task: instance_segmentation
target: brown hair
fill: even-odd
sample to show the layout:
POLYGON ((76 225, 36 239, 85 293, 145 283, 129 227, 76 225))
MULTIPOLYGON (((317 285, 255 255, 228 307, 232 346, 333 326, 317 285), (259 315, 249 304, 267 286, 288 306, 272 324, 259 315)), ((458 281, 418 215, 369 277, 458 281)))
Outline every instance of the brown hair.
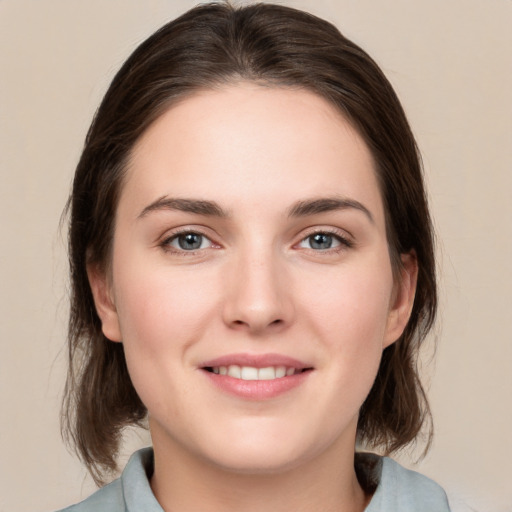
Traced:
POLYGON ((117 73, 98 110, 87 135, 84 149, 77 167, 68 209, 70 213, 69 252, 71 279, 71 306, 68 335, 70 364, 63 407, 63 429, 97 482, 102 483, 106 473, 115 470, 121 431, 125 426, 143 423, 147 413, 131 382, 127 369, 122 344, 110 342, 103 334, 86 273, 86 265, 95 265, 107 271, 117 205, 127 162, 134 144, 149 126, 176 101, 198 90, 246 80, 277 86, 307 89, 321 96, 337 108, 358 130, 373 154, 385 207, 388 241, 394 270, 399 269, 401 253, 415 251, 419 268, 417 291, 410 320, 401 338, 385 349, 375 383, 360 411, 358 433, 360 440, 370 446, 380 446, 387 454, 415 440, 426 418, 430 419, 429 407, 417 373, 418 350, 434 320, 437 300, 432 228, 425 195, 420 160, 415 142, 402 108, 391 86, 377 65, 363 50, 340 34, 330 23, 299 10, 268 4, 258 4, 237 8, 225 3, 214 3, 196 7, 160 29, 138 47, 117 73))

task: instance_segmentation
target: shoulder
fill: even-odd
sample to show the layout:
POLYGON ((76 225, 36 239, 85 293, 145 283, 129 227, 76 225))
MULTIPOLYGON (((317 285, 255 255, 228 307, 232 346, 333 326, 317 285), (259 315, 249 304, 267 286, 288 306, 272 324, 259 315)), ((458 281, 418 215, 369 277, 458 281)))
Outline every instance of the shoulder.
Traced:
POLYGON ((123 512, 126 510, 124 502, 121 481, 122 480, 118 479, 98 490, 85 500, 79 503, 66 508, 59 512, 101 512, 105 511, 112 512, 123 512))
POLYGON ((144 512, 163 512, 151 490, 149 479, 153 470, 153 454, 152 449, 144 449, 133 453, 120 478, 100 489, 84 501, 61 510, 60 512, 125 512, 131 510, 144 510, 144 512))
POLYGON ((409 470, 387 457, 381 457, 371 454, 358 454, 358 459, 373 471, 372 479, 376 482, 376 490, 365 512, 449 512, 450 510, 446 494, 442 488, 434 481, 417 472, 409 470))

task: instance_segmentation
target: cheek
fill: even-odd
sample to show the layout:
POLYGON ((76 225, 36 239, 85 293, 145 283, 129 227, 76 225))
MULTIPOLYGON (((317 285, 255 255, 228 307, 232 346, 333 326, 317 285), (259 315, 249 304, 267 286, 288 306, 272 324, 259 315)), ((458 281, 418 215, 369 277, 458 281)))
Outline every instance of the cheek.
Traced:
POLYGON ((179 334, 182 338, 185 333, 193 336, 202 317, 208 314, 212 301, 211 287, 201 287, 198 277, 189 271, 181 271, 171 268, 159 268, 150 264, 125 263, 117 266, 117 271, 114 277, 115 289, 115 297, 124 343, 143 343, 146 349, 158 348, 161 343, 166 347, 178 341, 173 339, 179 334))
POLYGON ((382 270, 378 267, 362 269, 358 272, 334 273, 328 281, 329 286, 325 288, 309 306, 312 318, 316 318, 320 324, 330 331, 331 337, 350 340, 358 340, 358 343, 354 343, 354 348, 371 343, 382 342, 390 309, 390 304, 393 287, 393 281, 390 269, 382 264, 382 270))
POLYGON ((131 378, 143 402, 149 407, 151 400, 151 389, 165 389, 179 378, 180 373, 186 370, 184 363, 187 353, 188 347, 192 346, 204 335, 215 309, 215 299, 210 287, 201 290, 198 280, 186 271, 176 271, 171 269, 153 268, 149 265, 139 265, 125 261, 116 266, 114 293, 127 363, 131 378))
POLYGON ((372 385, 380 363, 386 331, 393 284, 391 270, 386 264, 363 267, 360 272, 335 273, 328 281, 330 286, 314 301, 309 301, 309 319, 316 332, 317 339, 321 339, 331 360, 332 366, 333 389, 352 389, 355 400, 364 400, 372 385))

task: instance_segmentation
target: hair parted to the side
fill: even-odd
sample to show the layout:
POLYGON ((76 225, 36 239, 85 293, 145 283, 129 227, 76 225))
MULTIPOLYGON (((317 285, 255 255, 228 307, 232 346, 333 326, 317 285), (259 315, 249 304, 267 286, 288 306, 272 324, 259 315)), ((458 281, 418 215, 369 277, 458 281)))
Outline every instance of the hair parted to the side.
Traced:
POLYGON ((360 412, 358 427, 359 439, 368 446, 381 448, 388 454, 415 440, 430 412, 417 372, 418 350, 434 320, 437 300, 432 228, 424 188, 419 154, 403 110, 391 86, 377 65, 362 49, 341 35, 332 24, 299 10, 268 4, 256 4, 238 8, 226 3, 213 3, 196 7, 160 29, 138 47, 115 76, 93 120, 77 169, 67 209, 70 216, 69 249, 71 284, 71 305, 68 336, 70 365, 63 406, 63 430, 97 483, 102 483, 117 467, 116 461, 122 429, 128 425, 143 424, 147 413, 130 380, 121 343, 112 343, 103 335, 87 276, 87 264, 108 272, 117 204, 131 150, 147 128, 174 103, 201 89, 210 89, 244 80, 271 86, 307 89, 323 97, 353 124, 365 141, 373 155, 386 213, 386 225, 390 253, 396 276, 400 265, 400 254, 415 251, 419 268, 416 296, 410 320, 401 338, 385 350, 375 383, 360 412))

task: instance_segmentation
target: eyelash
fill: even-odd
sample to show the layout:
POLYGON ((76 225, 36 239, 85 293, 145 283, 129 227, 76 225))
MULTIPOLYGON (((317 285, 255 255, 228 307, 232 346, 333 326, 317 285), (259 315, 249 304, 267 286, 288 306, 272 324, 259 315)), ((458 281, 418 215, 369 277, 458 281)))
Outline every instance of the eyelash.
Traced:
MULTIPOLYGON (((311 247, 305 249, 315 253, 326 254, 338 253, 354 247, 354 242, 347 237, 343 232, 333 229, 315 229, 304 236, 294 247, 296 247, 310 239, 316 235, 325 235, 334 239, 339 243, 338 247, 322 249, 314 249, 311 247)), ((166 252, 170 252, 178 255, 187 256, 192 256, 205 248, 199 248, 195 250, 191 250, 179 249, 171 246, 171 243, 176 240, 181 236, 188 235, 197 235, 210 242, 211 246, 215 246, 214 242, 205 234, 201 230, 185 229, 175 231, 159 243, 160 247, 166 252)))
POLYGON ((339 242, 339 246, 333 248, 321 249, 305 248, 308 250, 318 254, 318 253, 327 255, 328 254, 338 253, 354 247, 354 242, 346 236, 346 234, 340 230, 334 229, 315 229, 308 233, 300 240, 299 245, 305 242, 316 235, 325 235, 331 237, 339 242))
POLYGON ((179 249, 171 246, 170 244, 181 236, 188 235, 197 235, 209 241, 211 245, 215 245, 207 235, 200 230, 196 229, 189 229, 186 228, 174 231, 172 234, 161 241, 160 246, 165 252, 173 253, 178 255, 189 256, 197 254, 197 251, 203 249, 191 250, 179 249))

